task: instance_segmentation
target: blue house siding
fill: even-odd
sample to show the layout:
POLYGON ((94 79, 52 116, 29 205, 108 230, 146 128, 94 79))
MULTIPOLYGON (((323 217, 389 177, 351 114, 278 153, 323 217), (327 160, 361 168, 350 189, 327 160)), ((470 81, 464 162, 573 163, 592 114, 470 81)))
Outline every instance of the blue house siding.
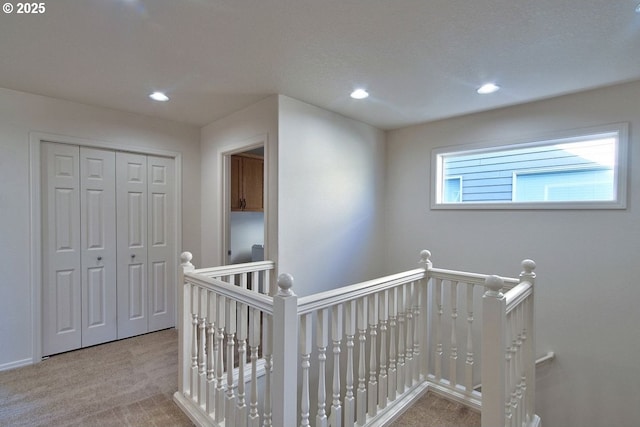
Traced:
MULTIPOLYGON (((465 155, 444 156, 444 179, 460 177, 462 181, 462 192, 461 199, 455 200, 445 200, 445 202, 478 202, 517 201, 530 200, 529 198, 520 196, 514 199, 514 173, 520 178, 525 176, 529 189, 537 185, 549 187, 548 180, 542 179, 540 174, 536 177, 531 176, 530 172, 539 172, 544 175, 556 172, 573 172, 567 184, 574 186, 603 180, 607 178, 602 173, 603 169, 611 172, 601 164, 597 162, 573 153, 557 145, 533 147, 515 150, 474 153, 465 155)), ((569 175, 556 175, 555 178, 562 181, 568 179, 569 175)), ((597 199, 602 201, 602 197, 608 197, 608 193, 600 191, 597 199)), ((539 197, 545 197, 549 192, 547 187, 546 193, 539 197)))

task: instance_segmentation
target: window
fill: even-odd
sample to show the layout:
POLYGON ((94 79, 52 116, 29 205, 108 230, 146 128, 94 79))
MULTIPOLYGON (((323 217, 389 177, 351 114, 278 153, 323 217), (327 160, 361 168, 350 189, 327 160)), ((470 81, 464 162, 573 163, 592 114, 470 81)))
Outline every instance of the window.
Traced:
POLYGON ((433 182, 431 207, 438 209, 498 208, 509 209, 575 209, 626 208, 626 158, 628 125, 624 123, 606 126, 567 133, 543 140, 491 147, 469 147, 456 150, 446 149, 435 149, 432 154, 432 164, 433 182))

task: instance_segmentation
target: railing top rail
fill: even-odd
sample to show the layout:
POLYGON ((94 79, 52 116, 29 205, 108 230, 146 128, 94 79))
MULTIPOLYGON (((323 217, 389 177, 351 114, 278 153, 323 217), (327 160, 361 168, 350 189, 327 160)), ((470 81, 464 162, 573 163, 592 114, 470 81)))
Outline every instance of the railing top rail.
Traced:
POLYGON ((255 271, 271 270, 275 268, 275 262, 266 260, 268 261, 261 261, 213 267, 198 269, 195 270, 196 273, 208 276, 221 276, 254 272, 255 271))
POLYGON ((312 295, 299 298, 298 303, 298 315, 306 314, 318 310, 326 308, 345 302, 353 300, 366 295, 372 294, 410 282, 425 278, 425 270, 421 268, 412 270, 403 272, 371 280, 312 295))
POLYGON ((523 302, 527 298, 533 293, 533 285, 529 282, 522 282, 504 294, 505 298, 506 309, 506 313, 508 313, 523 302))
MULTIPOLYGON (((461 282, 474 285, 480 285, 484 286, 486 278, 490 275, 484 274, 466 272, 436 268, 430 268, 428 271, 428 277, 431 278, 461 282)), ((504 287, 508 290, 513 288, 519 283, 519 279, 513 278, 501 278, 504 282, 504 287)))
POLYGON ((211 277, 207 277, 201 274, 192 272, 188 272, 183 275, 186 282, 205 288, 225 297, 258 309, 263 312, 273 315, 273 297, 258 293, 211 277))

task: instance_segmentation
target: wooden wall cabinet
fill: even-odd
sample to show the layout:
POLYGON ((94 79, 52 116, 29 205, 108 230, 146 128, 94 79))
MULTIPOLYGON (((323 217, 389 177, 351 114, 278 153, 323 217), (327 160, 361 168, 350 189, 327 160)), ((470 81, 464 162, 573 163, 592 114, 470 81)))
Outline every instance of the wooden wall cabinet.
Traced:
POLYGON ((262 212, 264 209, 263 187, 264 183, 264 158, 245 154, 231 156, 231 211, 255 211, 262 212))

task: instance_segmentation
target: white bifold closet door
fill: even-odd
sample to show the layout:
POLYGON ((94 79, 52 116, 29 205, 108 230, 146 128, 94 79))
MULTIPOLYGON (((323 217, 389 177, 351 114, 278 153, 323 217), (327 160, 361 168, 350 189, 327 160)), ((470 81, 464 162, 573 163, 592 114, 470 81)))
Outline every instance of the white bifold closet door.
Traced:
POLYGON ((124 338, 152 331, 171 327, 175 325, 174 312, 175 288, 172 284, 175 268, 173 261, 175 257, 173 240, 175 222, 170 219, 173 208, 174 169, 172 159, 118 152, 116 158, 117 194, 118 288, 118 338, 124 338))
POLYGON ((42 299, 43 333, 43 355, 54 354, 174 326, 175 288, 173 284, 177 259, 175 252, 175 194, 174 159, 134 154, 55 143, 42 143, 43 288, 42 299))
POLYGON ((85 347, 117 339, 116 304, 116 223, 114 213, 116 209, 115 184, 115 152, 104 150, 80 147, 80 196, 81 252, 82 346, 85 347))
POLYGON ((43 349, 45 355, 96 344, 116 339, 116 293, 115 196, 115 152, 54 143, 43 143, 42 148, 45 160, 43 164, 43 188, 46 192, 43 197, 43 302, 43 349))
POLYGON ((80 347, 82 334, 81 327, 80 217, 79 200, 79 147, 48 143, 43 143, 41 147, 44 161, 42 162, 43 194, 42 198, 43 262, 42 316, 43 350, 44 355, 57 353, 80 347))

